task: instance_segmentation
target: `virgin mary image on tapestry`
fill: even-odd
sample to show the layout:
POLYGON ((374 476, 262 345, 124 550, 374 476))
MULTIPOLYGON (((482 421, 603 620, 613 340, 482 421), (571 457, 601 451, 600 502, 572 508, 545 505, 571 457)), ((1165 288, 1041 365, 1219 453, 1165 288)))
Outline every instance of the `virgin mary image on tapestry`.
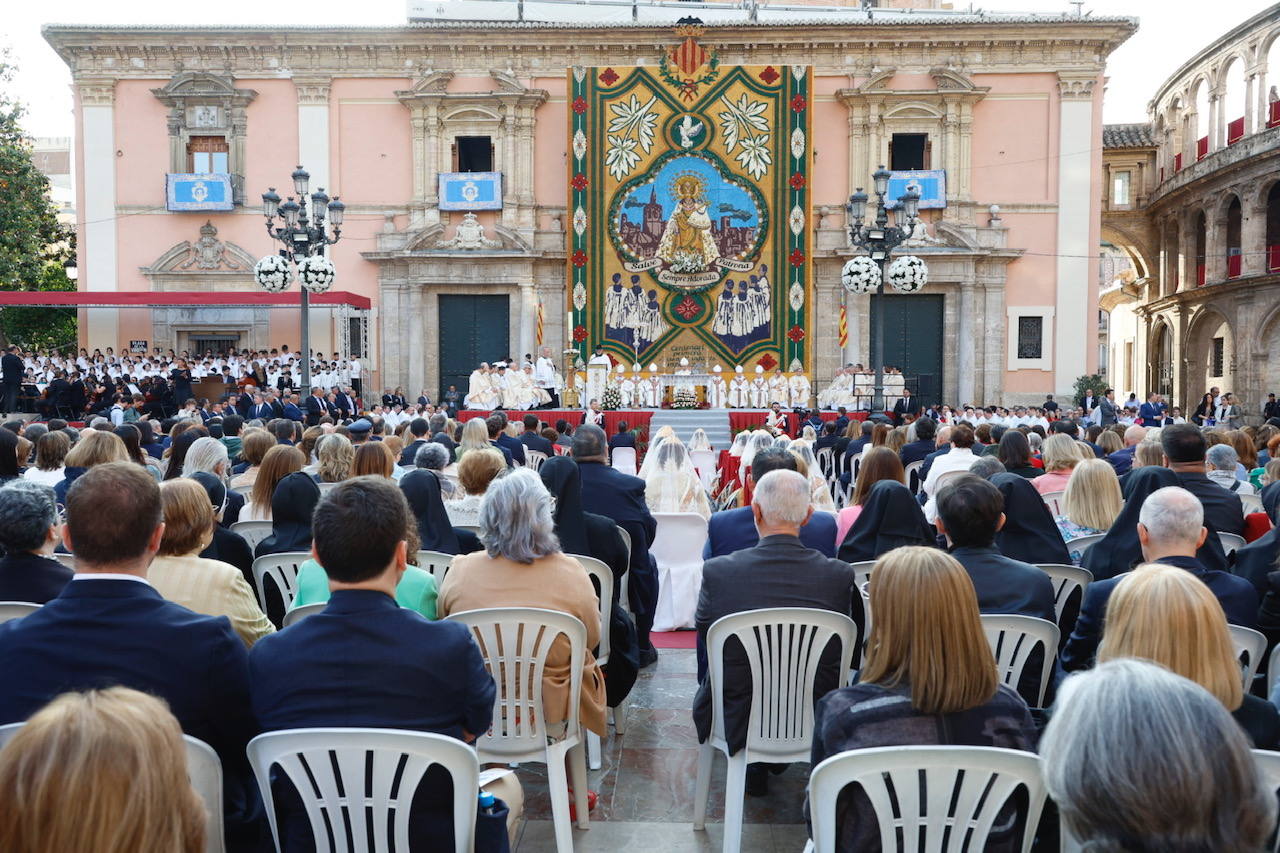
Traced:
POLYGON ((567 270, 574 343, 584 355, 599 343, 620 363, 673 363, 683 356, 700 365, 810 365, 806 340, 811 299, 811 239, 808 211, 810 116, 808 66, 722 66, 714 49, 699 43, 703 28, 684 25, 676 29, 677 44, 659 48, 654 65, 570 69, 570 249, 567 270))

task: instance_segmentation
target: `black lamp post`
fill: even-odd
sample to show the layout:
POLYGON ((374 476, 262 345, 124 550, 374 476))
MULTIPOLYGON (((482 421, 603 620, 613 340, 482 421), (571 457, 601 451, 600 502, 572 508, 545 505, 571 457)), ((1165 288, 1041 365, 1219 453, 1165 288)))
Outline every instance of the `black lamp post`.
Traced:
MULTIPOLYGON (((336 196, 332 201, 321 187, 309 196, 310 215, 308 215, 308 194, 310 175, 300 164, 291 176, 298 201, 291 196, 283 203, 273 187, 261 196, 268 235, 284 245, 278 254, 293 264, 304 258, 316 255, 323 255, 327 246, 338 242, 346 206, 336 196), (327 215, 332 235, 326 232, 325 223, 327 215), (278 216, 282 221, 281 225, 275 224, 278 216)), ((302 393, 304 397, 310 393, 311 377, 309 327, 309 290, 304 285, 301 289, 301 311, 302 393)))
MULTIPOLYGON (((891 172, 882 165, 873 174, 873 189, 877 197, 877 208, 874 223, 863 223, 869 197, 859 186, 846 205, 850 243, 865 252, 880 267, 880 281, 875 292, 877 296, 884 296, 886 272, 891 251, 910 237, 918 219, 920 195, 913 189, 909 189, 898 199, 899 205, 892 224, 885 203, 891 172)), ((883 372, 884 310, 881 300, 872 300, 871 308, 875 342, 871 356, 875 373, 875 381, 872 408, 872 412, 885 412, 883 372)))

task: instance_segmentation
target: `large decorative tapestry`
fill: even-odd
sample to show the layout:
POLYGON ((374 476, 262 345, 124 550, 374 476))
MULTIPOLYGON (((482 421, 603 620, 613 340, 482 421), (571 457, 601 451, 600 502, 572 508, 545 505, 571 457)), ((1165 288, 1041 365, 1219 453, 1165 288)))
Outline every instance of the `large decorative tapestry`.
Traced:
POLYGON ((724 66, 713 49, 698 43, 702 28, 679 27, 677 46, 664 48, 652 66, 573 68, 570 73, 570 243, 568 275, 573 341, 584 357, 599 343, 620 362, 670 365, 684 357, 706 370, 715 364, 809 369, 811 235, 809 226, 810 132, 810 69, 803 66, 724 66))

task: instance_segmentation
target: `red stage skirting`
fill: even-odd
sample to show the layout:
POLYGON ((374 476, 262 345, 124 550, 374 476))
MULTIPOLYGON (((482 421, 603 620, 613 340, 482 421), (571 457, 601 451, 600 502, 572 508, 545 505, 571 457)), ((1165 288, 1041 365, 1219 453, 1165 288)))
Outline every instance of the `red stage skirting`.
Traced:
MULTIPOLYGON (((506 410, 507 417, 514 422, 519 422, 525 414, 534 414, 541 420, 554 427, 557 420, 563 419, 575 427, 582 423, 583 410, 556 410, 534 409, 526 411, 506 410)), ((653 410, 604 411, 604 428, 607 435, 612 435, 616 432, 619 421, 626 420, 630 429, 643 425, 647 428, 654 414, 653 410)), ((482 410, 459 410, 457 419, 462 423, 477 417, 487 417, 491 412, 482 410)))
MULTIPOLYGON (((746 429, 763 428, 767 414, 767 410, 752 410, 746 411, 734 410, 728 412, 731 435, 746 429)), ((800 433, 800 416, 793 412, 786 413, 788 424, 787 434, 794 438, 798 438, 800 433)), ((847 416, 852 420, 861 421, 867 420, 869 412, 848 412, 847 416)), ((839 416, 837 412, 828 411, 818 413, 823 421, 835 421, 839 416)))

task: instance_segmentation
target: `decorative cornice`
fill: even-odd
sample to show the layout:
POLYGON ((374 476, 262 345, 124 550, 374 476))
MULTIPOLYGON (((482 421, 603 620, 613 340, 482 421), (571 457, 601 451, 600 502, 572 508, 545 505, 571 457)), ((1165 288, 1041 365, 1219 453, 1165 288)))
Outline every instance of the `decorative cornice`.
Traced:
POLYGON ((1092 100, 1093 92, 1098 79, 1096 74, 1089 74, 1067 73, 1059 72, 1058 77, 1059 95, 1064 100, 1092 100))
POLYGON ((534 89, 524 86, 511 71, 490 70, 489 75, 500 87, 489 92, 447 92, 446 87, 454 76, 453 72, 427 70, 423 76, 415 81, 412 89, 396 91, 396 97, 408 108, 421 108, 430 104, 455 103, 480 103, 496 101, 503 104, 525 107, 535 107, 545 102, 549 96, 549 91, 542 89, 534 89))
POLYGON ((257 97, 257 91, 250 89, 237 89, 231 76, 201 71, 177 72, 164 87, 150 90, 155 97, 170 108, 183 109, 189 104, 222 103, 226 108, 245 107, 257 97))

